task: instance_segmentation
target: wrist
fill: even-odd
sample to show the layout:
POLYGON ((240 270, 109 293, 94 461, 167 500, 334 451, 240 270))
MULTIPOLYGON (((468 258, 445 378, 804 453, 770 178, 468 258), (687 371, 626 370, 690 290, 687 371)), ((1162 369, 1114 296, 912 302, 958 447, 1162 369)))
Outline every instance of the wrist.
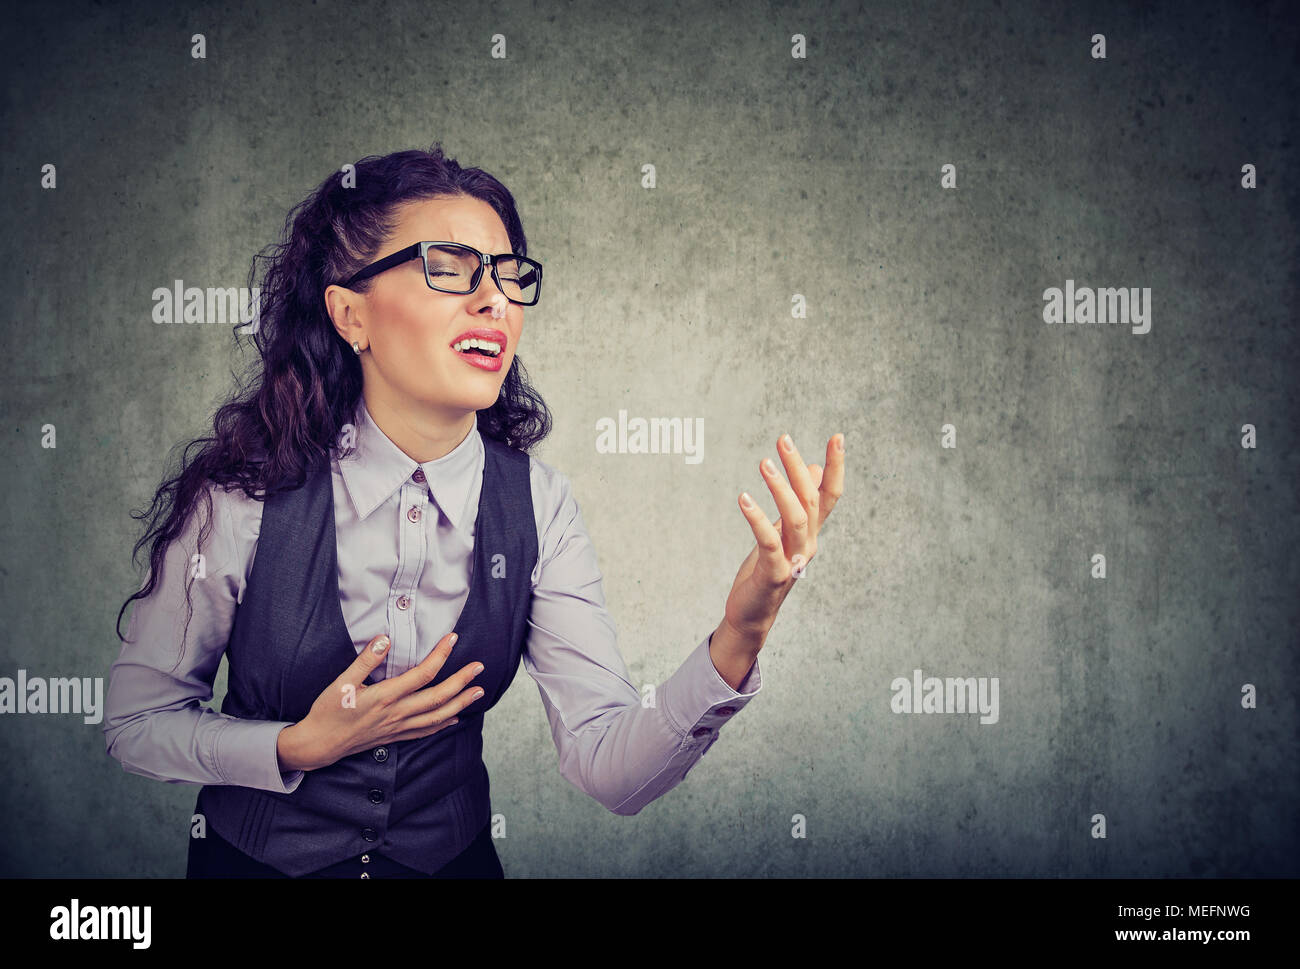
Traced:
POLYGON ((711 636, 709 646, 710 657, 720 677, 734 690, 744 681, 752 668, 765 639, 766 633, 743 633, 738 631, 724 618, 711 636))
POLYGON ((756 657, 765 643, 770 624, 761 628, 741 626, 733 623, 724 615, 715 633, 715 641, 727 655, 756 657))
POLYGON ((277 757, 281 772, 287 772, 314 769, 314 765, 304 747, 302 733, 302 722, 291 725, 281 730, 277 738, 277 757))

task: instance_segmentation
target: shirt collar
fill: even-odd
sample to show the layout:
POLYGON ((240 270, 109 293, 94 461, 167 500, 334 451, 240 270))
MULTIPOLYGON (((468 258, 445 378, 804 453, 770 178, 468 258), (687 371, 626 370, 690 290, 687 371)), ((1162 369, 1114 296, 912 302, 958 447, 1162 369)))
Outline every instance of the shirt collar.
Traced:
POLYGON ((350 498, 360 518, 365 519, 409 480, 418 468, 423 471, 427 485, 438 507, 457 530, 463 530, 474 469, 481 467, 484 449, 477 426, 449 453, 435 460, 418 463, 399 448, 374 422, 362 397, 357 408, 355 450, 337 462, 350 498))

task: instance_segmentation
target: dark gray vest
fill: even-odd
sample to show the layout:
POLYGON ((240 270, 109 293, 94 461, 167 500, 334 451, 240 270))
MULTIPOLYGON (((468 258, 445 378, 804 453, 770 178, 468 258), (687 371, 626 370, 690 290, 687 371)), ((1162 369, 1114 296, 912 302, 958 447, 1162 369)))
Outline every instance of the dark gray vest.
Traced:
MULTIPOLYGON (((482 715, 499 701, 516 673, 525 644, 531 601, 531 576, 538 554, 527 454, 484 436, 485 462, 473 552, 469 595, 454 629, 460 637, 433 683, 440 683, 475 659, 486 667, 470 684, 483 687, 486 694, 458 714, 459 722, 428 737, 396 742, 354 754, 324 768, 307 772, 295 792, 284 794, 231 785, 203 786, 196 807, 216 832, 251 857, 296 877, 374 850, 423 873, 433 873, 465 849, 490 818, 489 779, 482 755, 482 715)), ((266 501, 253 567, 228 643, 229 679, 222 712, 239 718, 299 722, 317 698, 358 656, 340 609, 332 480, 328 465, 309 472, 304 487, 270 496, 266 501)), ((430 647, 449 630, 419 630, 423 645, 430 647)))

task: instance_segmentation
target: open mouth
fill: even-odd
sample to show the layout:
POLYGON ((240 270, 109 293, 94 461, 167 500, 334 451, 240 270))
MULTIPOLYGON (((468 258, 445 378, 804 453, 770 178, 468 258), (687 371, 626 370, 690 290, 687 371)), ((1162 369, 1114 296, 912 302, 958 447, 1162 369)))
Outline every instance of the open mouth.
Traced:
POLYGON ((500 359, 507 345, 507 336, 503 331, 493 328, 473 328, 458 335, 450 345, 456 352, 468 355, 500 359))
POLYGON ((490 357, 499 357, 503 351, 501 345, 492 341, 471 339, 469 340, 459 341, 453 345, 453 349, 463 353, 480 355, 490 357))
POLYGON ((450 346, 466 363, 478 369, 490 372, 499 372, 504 365, 503 357, 507 344, 507 335, 502 331, 492 328, 474 328, 457 336, 450 346))

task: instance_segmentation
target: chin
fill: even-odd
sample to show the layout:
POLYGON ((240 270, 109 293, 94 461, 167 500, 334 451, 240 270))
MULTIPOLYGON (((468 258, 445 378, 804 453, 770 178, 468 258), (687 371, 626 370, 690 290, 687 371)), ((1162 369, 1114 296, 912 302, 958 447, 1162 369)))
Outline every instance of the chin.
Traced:
POLYGON ((499 383, 490 394, 486 393, 480 394, 466 395, 462 400, 463 405, 468 409, 479 410, 484 410, 493 406, 499 398, 501 386, 499 383))

